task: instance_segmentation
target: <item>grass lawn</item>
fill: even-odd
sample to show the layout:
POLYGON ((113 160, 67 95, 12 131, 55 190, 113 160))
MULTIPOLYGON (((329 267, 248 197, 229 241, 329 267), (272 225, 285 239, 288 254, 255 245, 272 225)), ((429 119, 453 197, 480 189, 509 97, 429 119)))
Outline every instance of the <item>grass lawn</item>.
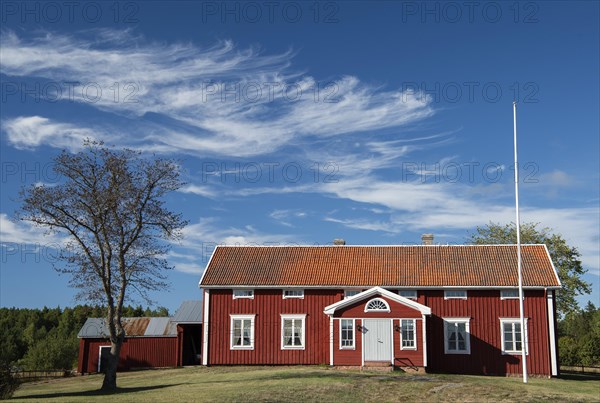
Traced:
POLYGON ((307 367, 203 367, 157 370, 135 371, 118 374, 119 392, 110 396, 97 393, 102 381, 102 375, 82 376, 22 385, 13 398, 20 401, 78 402, 87 401, 135 402, 170 401, 401 401, 427 402, 432 401, 506 402, 585 401, 600 401, 600 380, 573 376, 568 379, 530 379, 530 384, 524 385, 521 378, 489 377, 456 375, 412 375, 399 372, 385 373, 338 370, 317 366, 307 367))

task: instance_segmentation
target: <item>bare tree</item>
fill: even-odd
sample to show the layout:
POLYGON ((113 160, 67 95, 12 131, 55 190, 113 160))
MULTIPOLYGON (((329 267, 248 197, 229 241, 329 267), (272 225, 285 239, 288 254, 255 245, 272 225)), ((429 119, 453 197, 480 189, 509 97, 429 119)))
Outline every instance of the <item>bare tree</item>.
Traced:
POLYGON ((121 315, 124 302, 133 291, 149 301, 149 292, 169 287, 165 270, 171 269, 165 257, 169 247, 168 241, 180 238, 182 228, 187 224, 180 215, 169 211, 164 204, 163 196, 181 187, 179 166, 172 160, 156 158, 144 158, 139 152, 127 149, 113 150, 98 142, 86 140, 82 151, 72 154, 64 151, 54 159, 54 171, 64 179, 56 186, 36 185, 23 189, 21 193, 22 205, 19 218, 67 235, 67 246, 59 252, 61 266, 54 265, 58 271, 71 274, 70 285, 78 289, 77 299, 100 302, 108 306, 106 319, 111 345, 102 390, 116 390, 116 373, 120 350, 125 336, 121 315))

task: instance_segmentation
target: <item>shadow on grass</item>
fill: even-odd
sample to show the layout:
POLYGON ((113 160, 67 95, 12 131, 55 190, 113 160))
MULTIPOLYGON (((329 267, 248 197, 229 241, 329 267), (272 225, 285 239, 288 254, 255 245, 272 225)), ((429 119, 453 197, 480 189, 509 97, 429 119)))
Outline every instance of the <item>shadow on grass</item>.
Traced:
POLYGON ((161 389, 169 387, 183 385, 183 383, 179 383, 177 384, 172 384, 136 387, 131 387, 117 388, 117 390, 110 392, 96 389, 94 390, 75 392, 62 392, 52 393, 36 394, 14 397, 10 400, 27 399, 46 399, 70 397, 81 397, 81 398, 97 396, 106 396, 131 393, 161 389))
MULTIPOLYGON (((436 379, 421 375, 409 375, 402 373, 385 373, 373 372, 351 371, 344 371, 330 370, 328 371, 310 371, 302 372, 290 371, 262 373, 261 371, 248 374, 239 381, 271 381, 275 380, 302 379, 306 380, 313 379, 327 379, 330 381, 357 380, 367 380, 372 379, 382 381, 398 381, 402 382, 421 381, 436 381, 436 379)), ((233 382, 232 380, 223 380, 224 383, 233 382)), ((210 383, 216 382, 211 379, 210 383)))
POLYGON ((558 376, 559 379, 579 381, 600 381, 600 373, 587 373, 569 372, 561 371, 561 373, 559 377, 558 376))

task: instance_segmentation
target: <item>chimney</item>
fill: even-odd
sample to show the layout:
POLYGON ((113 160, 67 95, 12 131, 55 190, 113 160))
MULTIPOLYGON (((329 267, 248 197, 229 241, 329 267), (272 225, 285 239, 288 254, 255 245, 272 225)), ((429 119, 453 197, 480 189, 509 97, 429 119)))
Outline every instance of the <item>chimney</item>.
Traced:
POLYGON ((341 246, 346 245, 346 241, 343 239, 334 239, 333 241, 333 245, 336 246, 341 246))
POLYGON ((432 234, 423 234, 421 237, 422 241, 422 245, 433 245, 434 235, 432 234))

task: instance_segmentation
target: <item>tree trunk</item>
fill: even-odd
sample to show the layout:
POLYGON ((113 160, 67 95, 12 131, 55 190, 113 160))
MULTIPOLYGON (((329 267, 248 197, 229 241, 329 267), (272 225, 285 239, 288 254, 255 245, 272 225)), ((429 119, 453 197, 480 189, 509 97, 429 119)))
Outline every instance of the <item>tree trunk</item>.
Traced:
POLYGON ((101 390, 106 391, 115 391, 117 388, 117 370, 119 361, 119 357, 121 348, 123 341, 123 337, 117 337, 117 343, 111 342, 111 347, 109 356, 107 360, 107 366, 106 364, 105 374, 101 390))

